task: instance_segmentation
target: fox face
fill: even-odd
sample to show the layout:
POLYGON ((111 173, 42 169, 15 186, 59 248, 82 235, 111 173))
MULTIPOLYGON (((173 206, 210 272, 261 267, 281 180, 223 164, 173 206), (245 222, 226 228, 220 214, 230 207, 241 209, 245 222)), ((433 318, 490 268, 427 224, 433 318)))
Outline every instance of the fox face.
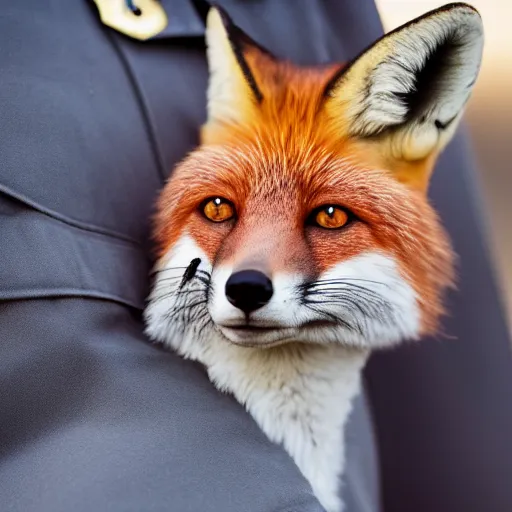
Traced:
POLYGON ((155 283, 146 312, 149 335, 190 355, 196 346, 216 342, 251 347, 271 347, 288 343, 337 344, 364 349, 384 347, 435 332, 443 309, 442 296, 453 281, 453 255, 447 235, 427 198, 428 182, 438 155, 453 135, 478 72, 482 47, 482 30, 479 15, 469 6, 454 4, 419 19, 384 37, 347 65, 300 68, 276 58, 236 27, 224 12, 216 8, 208 14, 207 37, 210 78, 208 93, 208 119, 201 132, 201 145, 178 165, 160 197, 155 225, 159 254, 155 283))

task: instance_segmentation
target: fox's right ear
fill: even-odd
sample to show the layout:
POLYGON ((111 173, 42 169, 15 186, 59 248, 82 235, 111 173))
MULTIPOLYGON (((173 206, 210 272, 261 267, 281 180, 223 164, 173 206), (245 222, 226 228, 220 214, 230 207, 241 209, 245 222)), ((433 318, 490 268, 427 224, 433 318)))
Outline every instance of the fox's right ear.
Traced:
POLYGON ((251 111, 263 100, 263 95, 257 83, 254 71, 254 63, 262 54, 267 52, 255 43, 252 39, 233 23, 225 11, 218 7, 212 7, 207 14, 206 29, 207 57, 209 69, 209 82, 207 94, 207 123, 203 128, 202 139, 207 130, 214 125, 230 123, 242 123, 251 115, 251 111))
POLYGON ((400 169, 400 180, 424 188, 436 157, 453 136, 479 72, 483 42, 482 20, 475 9, 465 4, 454 2, 416 19, 386 35, 363 53, 331 80, 326 91, 328 112, 335 121, 337 133, 362 142, 366 151, 373 148, 379 152, 383 167, 400 169))

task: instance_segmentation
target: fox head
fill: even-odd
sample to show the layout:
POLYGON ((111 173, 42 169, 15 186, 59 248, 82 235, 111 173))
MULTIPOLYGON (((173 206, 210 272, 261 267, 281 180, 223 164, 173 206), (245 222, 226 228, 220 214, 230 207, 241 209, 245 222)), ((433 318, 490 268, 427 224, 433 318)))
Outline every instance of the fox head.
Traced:
POLYGON ((178 165, 159 198, 155 229, 159 252, 155 283, 145 313, 150 337, 180 347, 217 342, 265 348, 291 342, 337 344, 368 349, 387 346, 435 332, 443 309, 442 298, 453 277, 453 254, 447 237, 427 197, 428 182, 438 155, 453 136, 479 71, 483 39, 480 15, 466 4, 451 4, 415 20, 384 36, 347 65, 336 64, 320 67, 298 67, 275 57, 243 33, 220 8, 211 8, 207 20, 207 54, 210 71, 207 120, 201 131, 201 145, 178 165))

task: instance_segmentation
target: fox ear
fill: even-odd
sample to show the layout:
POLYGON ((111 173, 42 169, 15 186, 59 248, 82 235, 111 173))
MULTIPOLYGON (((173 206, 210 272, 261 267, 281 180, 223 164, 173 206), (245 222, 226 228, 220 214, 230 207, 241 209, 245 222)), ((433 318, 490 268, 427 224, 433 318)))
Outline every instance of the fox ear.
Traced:
POLYGON ((476 10, 465 4, 450 4, 418 18, 383 37, 363 53, 329 82, 325 91, 327 98, 326 107, 336 126, 345 136, 364 139, 381 145, 380 151, 395 160, 414 162, 437 154, 449 141, 453 135, 477 77, 480 66, 483 42, 483 29, 480 16, 476 10))
POLYGON ((257 53, 264 51, 239 28, 234 24, 226 13, 220 7, 212 7, 208 13, 206 24, 207 57, 209 68, 209 82, 207 94, 207 126, 216 123, 240 123, 244 120, 254 106, 261 102, 263 97, 250 66, 251 61, 257 53))

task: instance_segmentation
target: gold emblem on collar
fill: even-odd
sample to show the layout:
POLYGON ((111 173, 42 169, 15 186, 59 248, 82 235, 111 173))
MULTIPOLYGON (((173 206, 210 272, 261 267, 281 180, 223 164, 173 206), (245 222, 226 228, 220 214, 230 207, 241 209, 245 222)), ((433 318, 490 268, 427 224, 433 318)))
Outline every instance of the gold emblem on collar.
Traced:
POLYGON ((167 26, 168 22, 167 15, 160 2, 153 0, 94 0, 99 12, 102 23, 126 35, 139 40, 146 40, 158 34, 167 26))

